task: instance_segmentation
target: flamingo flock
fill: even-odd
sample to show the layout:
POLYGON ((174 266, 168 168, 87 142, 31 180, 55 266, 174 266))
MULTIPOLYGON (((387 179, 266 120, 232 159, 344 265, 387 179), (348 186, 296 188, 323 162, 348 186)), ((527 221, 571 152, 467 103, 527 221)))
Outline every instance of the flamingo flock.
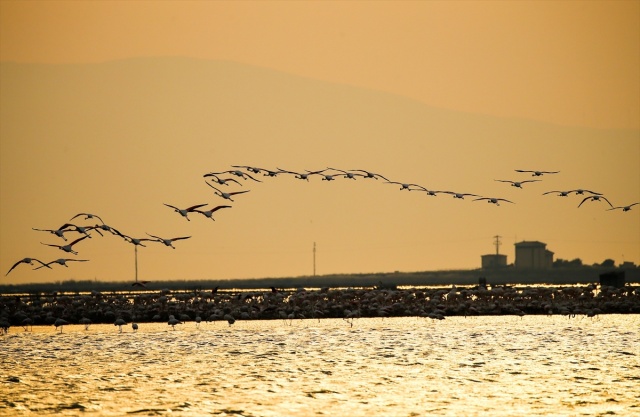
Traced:
MULTIPOLYGON (((502 203, 516 204, 507 198, 447 190, 436 190, 416 183, 391 180, 386 176, 366 170, 358 169, 347 170, 338 168, 327 168, 315 170, 294 171, 279 168, 271 169, 246 165, 232 165, 230 169, 210 172, 203 175, 206 185, 214 190, 214 195, 228 202, 233 202, 242 195, 251 192, 247 189, 233 190, 226 187, 242 187, 249 181, 255 185, 264 182, 257 177, 275 178, 281 176, 289 176, 309 182, 311 178, 319 177, 321 181, 331 182, 340 179, 347 179, 352 181, 375 180, 385 184, 400 186, 400 190, 424 192, 429 196, 447 194, 458 200, 463 200, 467 197, 471 197, 473 201, 485 201, 498 207, 502 203)), ((47 232, 67 242, 63 245, 41 242, 42 245, 56 248, 70 254, 78 255, 78 251, 74 247, 92 236, 93 231, 101 236, 110 235, 119 237, 137 247, 146 247, 145 242, 159 243, 176 250, 174 242, 191 238, 191 236, 182 236, 166 238, 154 234, 146 233, 148 237, 132 237, 105 223, 101 217, 93 213, 81 212, 73 216, 61 226, 57 228, 31 228, 36 231, 47 232), (96 223, 81 225, 70 222, 77 219, 96 223), (74 232, 78 237, 68 243, 66 235, 74 232)), ((572 189, 565 191, 554 190, 543 192, 542 195, 554 194, 561 197, 573 195, 585 196, 576 207, 589 202, 604 202, 609 205, 608 211, 619 210, 623 212, 629 211, 640 202, 619 206, 615 206, 601 193, 585 189, 572 189)), ((213 214, 222 209, 233 208, 228 204, 215 205, 207 210, 208 203, 202 203, 181 207, 166 203, 162 204, 191 222, 189 215, 198 214, 215 221, 213 214)), ((5 275, 7 275, 20 265, 29 265, 34 266, 34 262, 40 263, 34 269, 51 269, 52 263, 68 267, 67 262, 75 261, 86 262, 86 259, 61 258, 47 262, 26 256, 14 264, 5 275)), ((560 171, 526 170, 515 169, 519 173, 530 174, 537 179, 518 180, 495 179, 495 181, 505 183, 522 190, 523 184, 543 182, 539 177, 559 174, 560 171)), ((133 282, 133 286, 145 286, 139 282, 133 282)))

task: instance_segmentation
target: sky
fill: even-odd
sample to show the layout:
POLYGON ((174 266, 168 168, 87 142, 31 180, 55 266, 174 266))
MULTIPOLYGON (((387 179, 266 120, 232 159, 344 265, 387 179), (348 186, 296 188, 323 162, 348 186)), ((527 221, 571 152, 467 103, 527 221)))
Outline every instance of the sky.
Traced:
MULTIPOLYGON (((193 236, 168 253, 161 247, 140 248, 140 271, 147 279, 236 278, 310 275, 313 242, 317 242, 317 273, 387 272, 479 267, 480 255, 494 252, 492 236, 503 235, 502 251, 513 263, 513 243, 523 239, 545 241, 558 258, 600 262, 607 258, 640 263, 640 205, 628 212, 606 211, 600 201, 576 207, 582 198, 573 195, 570 203, 542 193, 552 189, 597 188, 619 206, 640 201, 640 1, 542 2, 235 2, 1 1, 0 6, 0 59, 4 94, 0 143, 2 162, 0 266, 4 271, 28 255, 48 262, 64 254, 41 244, 60 242, 31 228, 51 228, 90 208, 116 226, 129 230, 193 236), (291 178, 265 178, 227 212, 219 211, 214 229, 201 232, 176 214, 166 221, 167 187, 186 202, 202 191, 202 174, 237 164, 310 171, 338 164, 341 169, 369 169, 396 181, 481 193, 519 201, 481 208, 438 196, 427 219, 408 193, 395 198, 381 184, 313 181, 305 190, 291 178), (167 75, 200 80, 198 69, 215 67, 220 79, 240 81, 244 84, 206 84, 200 91, 185 80, 166 86, 159 75, 148 80, 157 96, 144 89, 146 78, 135 74, 136 62, 167 69, 167 75), (211 99, 222 117, 213 124, 196 117, 208 90, 225 92, 226 102, 211 99), (520 189, 493 180, 532 179, 515 173, 515 169, 560 170, 520 189), (105 152, 106 158, 123 157, 128 162, 109 172, 100 160, 82 158, 87 149, 105 152), (114 126, 102 120, 109 99, 144 117, 137 119, 114 110, 114 126), (144 196, 146 204, 126 209, 103 195, 144 196), (86 193, 52 193, 37 187, 85 187, 86 193), (157 168, 158 160, 170 165, 157 174, 166 181, 160 187, 146 171, 157 168), (65 91, 61 78, 94 95, 65 91), (263 97, 255 97, 241 87, 249 82, 263 97), (97 74, 108 74, 101 89, 96 86, 97 74), (203 246, 220 234, 225 242, 203 246), (145 174, 132 179, 132 165, 145 174), (212 134, 238 139, 230 144, 212 134), (285 109, 297 116, 288 124, 285 109), (99 183, 101 195, 87 190, 99 183), (73 104, 74 115, 61 110, 73 104)), ((68 279, 132 280, 131 250, 106 241, 79 254, 92 261, 37 272, 20 264, 3 282, 44 282, 68 279)))

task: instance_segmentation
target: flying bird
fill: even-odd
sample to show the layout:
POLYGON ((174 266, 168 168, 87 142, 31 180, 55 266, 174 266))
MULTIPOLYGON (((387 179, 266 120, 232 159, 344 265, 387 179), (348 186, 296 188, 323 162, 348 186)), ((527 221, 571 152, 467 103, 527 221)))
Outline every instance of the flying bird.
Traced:
POLYGON ((309 176, 310 175, 319 175, 323 176, 322 180, 325 181, 332 181, 336 179, 333 177, 340 174, 324 174, 324 172, 331 168, 329 168, 321 170, 317 171, 311 171, 307 170, 309 176))
POLYGON ((605 197, 601 195, 595 195, 591 196, 588 196, 584 198, 578 206, 579 208, 585 201, 589 200, 590 201, 599 201, 603 200, 606 201, 613 209, 613 206, 606 197, 605 197))
POLYGON ((531 180, 519 181, 501 180, 496 180, 494 181, 505 182, 510 183, 512 187, 522 188, 522 184, 524 183, 531 182, 537 182, 542 180, 531 180))
POLYGON ((338 171, 344 173, 344 178, 350 179, 354 179, 355 180, 357 176, 365 177, 365 175, 364 174, 351 172, 340 169, 332 168, 328 168, 335 171, 338 171))
POLYGON ((427 191, 427 189, 421 185, 409 183, 404 183, 393 181, 388 181, 384 184, 394 184, 401 185, 400 191, 401 190, 409 190, 407 191, 416 190, 427 191), (418 187, 418 189, 414 189, 410 188, 413 186, 414 187, 418 187))
POLYGON ((231 178, 223 179, 214 174, 206 174, 202 176, 205 177, 212 177, 212 180, 219 184, 220 185, 229 185, 228 182, 234 182, 239 185, 243 185, 235 179, 231 178))
POLYGON ((415 189, 415 191, 422 191, 426 192, 428 196, 437 196, 437 193, 442 193, 445 191, 430 190, 423 187, 420 189, 415 189))
POLYGON ((95 227, 101 229, 101 230, 111 232, 112 234, 122 236, 122 235, 118 230, 103 223, 103 224, 100 225, 96 224, 95 227))
POLYGON ((217 175, 224 174, 228 173, 242 178, 244 179, 249 178, 257 182, 261 182, 261 181, 242 171, 238 170, 226 170, 228 171, 218 172, 214 172, 206 175, 217 175))
POLYGON ((553 191, 549 191, 542 194, 545 195, 553 193, 559 193, 556 195, 562 197, 566 197, 574 190, 566 191, 559 191, 555 190, 553 191))
POLYGON ((98 226, 78 226, 74 224, 68 223, 66 226, 75 228, 73 230, 82 234, 86 235, 86 236, 91 238, 92 237, 88 232, 91 230, 95 230, 102 236, 103 236, 101 232, 100 231, 98 226))
POLYGON ((255 167, 249 166, 238 166, 232 165, 232 167, 237 168, 245 168, 246 170, 255 174, 259 174, 262 170, 263 169, 255 167))
POLYGON ((231 197, 235 195, 245 193, 251 191, 249 190, 239 191, 235 192, 231 192, 229 193, 223 192, 209 183, 205 182, 206 184, 217 191, 215 194, 225 199, 229 200, 233 202, 234 201, 231 197))
POLYGON ((309 175, 315 174, 315 172, 300 173, 291 171, 285 170, 278 168, 277 169, 282 173, 293 174, 295 177, 296 178, 303 180, 309 181, 309 178, 308 180, 309 175))
POLYGON ((213 208, 209 210, 199 210, 197 209, 193 211, 199 213, 212 220, 215 221, 213 217, 213 213, 221 209, 226 208, 230 208, 233 206, 227 205, 221 205, 213 208))
POLYGON ((453 195, 453 198, 462 199, 466 196, 481 197, 481 196, 475 194, 467 193, 459 193, 448 191, 442 191, 440 192, 445 193, 453 195))
POLYGON ((6 276, 15 268, 20 264, 23 263, 31 265, 33 265, 33 262, 37 262, 41 264, 43 266, 47 267, 51 269, 52 268, 40 260, 33 258, 29 258, 27 257, 15 263, 9 270, 5 275, 6 276))
POLYGON ((364 174, 364 178, 369 178, 376 179, 381 178, 385 180, 385 181, 389 181, 387 178, 379 174, 374 173, 364 170, 359 169, 355 169, 350 171, 354 171, 363 172, 364 174))
POLYGON ((89 260, 74 259, 70 259, 60 258, 55 260, 34 268, 34 270, 40 269, 44 267, 51 267, 48 265, 54 264, 54 263, 67 267, 69 266, 65 263, 71 261, 85 262, 89 260))
POLYGON ((574 190, 569 191, 571 192, 575 192, 576 195, 584 195, 585 192, 587 192, 593 195, 601 195, 603 194, 599 193, 584 189, 576 189, 574 190))
POLYGON ((164 203, 163 202, 164 205, 174 209, 174 211, 178 213, 185 218, 190 221, 188 217, 188 213, 193 211, 198 208, 203 207, 207 205, 207 203, 195 205, 187 208, 185 209, 181 209, 177 207, 164 203))
POLYGON ((152 235, 147 233, 150 236, 154 238, 159 242, 163 243, 163 244, 172 248, 175 249, 175 248, 172 244, 173 241, 181 240, 190 238, 192 236, 181 237, 177 237, 169 239, 159 237, 159 236, 152 235))
POLYGON ((532 173, 532 176, 541 176, 544 174, 553 174, 561 172, 559 171, 547 171, 527 170, 520 170, 516 169, 515 171, 517 172, 526 173, 532 173))
POLYGON ((80 216, 85 216, 84 220, 86 220, 96 218, 102 223, 104 224, 103 220, 98 216, 94 214, 88 213, 78 213, 69 220, 70 221, 80 216))
POLYGON ((509 200, 502 198, 496 198, 484 197, 480 197, 482 198, 477 198, 472 201, 487 200, 488 203, 496 204, 495 205, 499 206, 501 201, 507 202, 515 204, 515 203, 509 200))
POLYGON ((71 254, 77 255, 78 253, 72 249, 73 245, 89 237, 88 235, 85 235, 81 237, 70 243, 66 245, 60 245, 46 244, 41 242, 41 244, 53 247, 56 247, 68 253, 73 253, 71 254))
POLYGON ((135 238, 122 234, 122 236, 126 241, 135 245, 136 246, 141 246, 145 247, 147 246, 141 243, 144 241, 156 241, 155 239, 147 238, 135 238))
POLYGON ((147 288, 145 285, 151 281, 139 281, 137 280, 130 285, 133 287, 140 287, 147 288))
POLYGON ((57 229, 44 229, 32 228, 33 230, 40 231, 44 231, 49 232, 61 238, 66 241, 67 241, 66 236, 65 238, 64 233, 70 232, 74 230, 67 228, 74 225, 67 223, 66 223, 57 229))
POLYGON ((259 174, 260 172, 264 172, 263 176, 268 176, 273 177, 278 176, 276 175, 280 173, 280 171, 274 171, 266 169, 248 166, 238 166, 232 165, 232 167, 237 168, 244 168, 247 170, 256 174, 259 174))
POLYGON ((625 206, 621 206, 613 207, 609 209, 607 209, 607 211, 619 209, 621 209, 623 212, 630 211, 632 206, 639 204, 640 204, 640 202, 638 202, 625 206))

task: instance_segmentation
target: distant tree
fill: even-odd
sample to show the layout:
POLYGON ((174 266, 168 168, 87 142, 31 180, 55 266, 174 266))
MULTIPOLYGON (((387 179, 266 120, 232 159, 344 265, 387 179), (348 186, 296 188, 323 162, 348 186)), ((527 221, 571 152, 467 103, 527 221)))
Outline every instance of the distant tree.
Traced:
POLYGON ((564 267, 569 262, 563 259, 559 258, 555 260, 554 260, 552 265, 554 266, 552 267, 564 267))
POLYGON ((559 258, 553 262, 553 267, 563 267, 574 268, 583 266, 581 259, 577 258, 573 260, 570 261, 559 258))
POLYGON ((600 265, 600 266, 605 267, 614 267, 615 265, 615 261, 612 259, 605 259, 600 265))
POLYGON ((569 262, 568 266, 573 267, 579 267, 583 265, 583 264, 580 258, 576 258, 569 262))

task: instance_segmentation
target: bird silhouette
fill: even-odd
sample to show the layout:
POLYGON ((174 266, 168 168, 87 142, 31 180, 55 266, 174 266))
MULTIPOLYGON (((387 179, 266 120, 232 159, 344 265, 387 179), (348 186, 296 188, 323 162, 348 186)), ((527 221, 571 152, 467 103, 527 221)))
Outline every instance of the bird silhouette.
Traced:
POLYGON ((374 173, 369 171, 358 169, 354 169, 350 171, 355 171, 364 173, 364 178, 376 179, 381 178, 385 180, 385 181, 389 181, 387 178, 379 174, 374 173))
POLYGON ((586 201, 599 201, 603 200, 606 201, 613 209, 613 206, 606 197, 605 197, 601 195, 591 195, 593 196, 588 196, 584 198, 578 206, 579 207, 586 201))
POLYGON ((277 168, 281 173, 285 173, 294 175, 296 179, 297 178, 303 180, 309 181, 309 176, 320 172, 317 171, 315 172, 311 172, 307 171, 306 173, 302 173, 285 170, 278 168, 277 168))
POLYGON ((51 267, 38 259, 32 258, 27 257, 20 260, 15 263, 9 270, 5 275, 6 276, 15 268, 19 265, 23 263, 31 265, 33 265, 33 262, 37 262, 41 264, 41 265, 51 269, 51 267))
POLYGON ((609 209, 607 209, 607 211, 620 209, 624 212, 630 211, 632 206, 634 206, 638 204, 640 204, 640 202, 638 202, 625 206, 621 206, 613 207, 609 209))
POLYGON ((228 182, 233 182, 239 185, 243 185, 235 179, 234 178, 230 178, 224 179, 220 177, 215 174, 206 174, 202 176, 206 178, 211 177, 213 181, 220 185, 229 185, 228 182))
POLYGON ((61 265, 67 267, 68 267, 67 262, 71 261, 78 262, 85 262, 89 260, 74 259, 60 258, 55 260, 54 260, 38 267, 34 268, 34 270, 40 269, 44 267, 51 267, 48 265, 57 264, 61 265))
POLYGON ((148 233, 147 232, 148 235, 167 246, 171 247, 171 248, 175 249, 175 248, 172 243, 174 242, 172 241, 187 239, 191 238, 191 236, 181 237, 177 237, 169 239, 165 238, 162 238, 158 236, 152 235, 148 233))
POLYGON ((227 193, 220 190, 214 186, 207 182, 205 182, 206 184, 212 188, 217 191, 215 194, 223 198, 233 202, 234 201, 231 197, 235 195, 245 193, 251 191, 249 190, 239 191, 227 193))
POLYGON ((217 172, 213 172, 207 175, 219 175, 228 173, 239 177, 243 179, 249 178, 250 179, 257 182, 261 182, 261 181, 242 171, 238 170, 226 170, 228 171, 217 172))
POLYGON ((553 174, 561 172, 559 171, 547 171, 527 170, 521 170, 517 169, 514 171, 524 173, 532 173, 532 176, 541 176, 544 174, 553 174))
POLYGON ((75 230, 69 228, 75 225, 69 223, 65 223, 57 229, 44 229, 32 228, 33 230, 40 231, 44 231, 49 232, 61 238, 66 241, 67 241, 66 236, 65 238, 64 233, 73 232, 75 230))
POLYGON ((221 209, 226 208, 230 208, 233 206, 227 205, 220 205, 208 210, 200 210, 196 209, 193 211, 199 213, 212 220, 215 221, 213 217, 213 213, 221 209))
POLYGON ((416 190, 427 191, 427 189, 421 185, 409 183, 404 183, 393 181, 387 181, 387 182, 383 184, 396 184, 401 186, 400 190, 409 190, 407 191, 416 190), (417 189, 415 188, 410 188, 413 187, 418 187, 417 189))
POLYGON ((448 191, 442 191, 440 192, 445 193, 453 195, 453 198, 462 199, 466 196, 481 197, 481 196, 475 194, 467 193, 459 193, 448 191))
POLYGON ((538 182, 542 180, 530 180, 520 181, 500 180, 494 180, 496 181, 510 183, 512 187, 513 186, 517 188, 522 188, 522 184, 529 182, 538 182))
POLYGON ((162 203, 166 206, 171 208, 189 221, 188 214, 189 212, 193 212, 195 209, 206 206, 208 204, 207 203, 195 205, 187 208, 185 209, 181 209, 172 205, 171 205, 164 203, 162 203))
POLYGON ((494 204, 498 206, 500 205, 499 202, 502 201, 516 204, 514 202, 503 198, 496 198, 486 197, 482 197, 480 198, 475 199, 472 201, 487 200, 488 203, 490 203, 494 204))
POLYGON ((249 171, 253 173, 258 174, 263 171, 263 176, 275 177, 276 176, 281 172, 280 170, 276 171, 266 169, 262 168, 247 166, 240 166, 232 165, 232 167, 237 168, 244 168, 249 171))
POLYGON ((101 221, 100 222, 104 224, 103 220, 97 215, 89 213, 78 213, 69 220, 70 221, 80 216, 85 216, 84 220, 88 220, 91 219, 96 218, 101 221))
POLYGON ((73 246, 79 242, 89 237, 88 235, 85 235, 81 237, 66 245, 60 245, 48 244, 41 242, 41 244, 53 247, 56 247, 68 253, 71 253, 76 255, 79 253, 72 249, 73 246))

